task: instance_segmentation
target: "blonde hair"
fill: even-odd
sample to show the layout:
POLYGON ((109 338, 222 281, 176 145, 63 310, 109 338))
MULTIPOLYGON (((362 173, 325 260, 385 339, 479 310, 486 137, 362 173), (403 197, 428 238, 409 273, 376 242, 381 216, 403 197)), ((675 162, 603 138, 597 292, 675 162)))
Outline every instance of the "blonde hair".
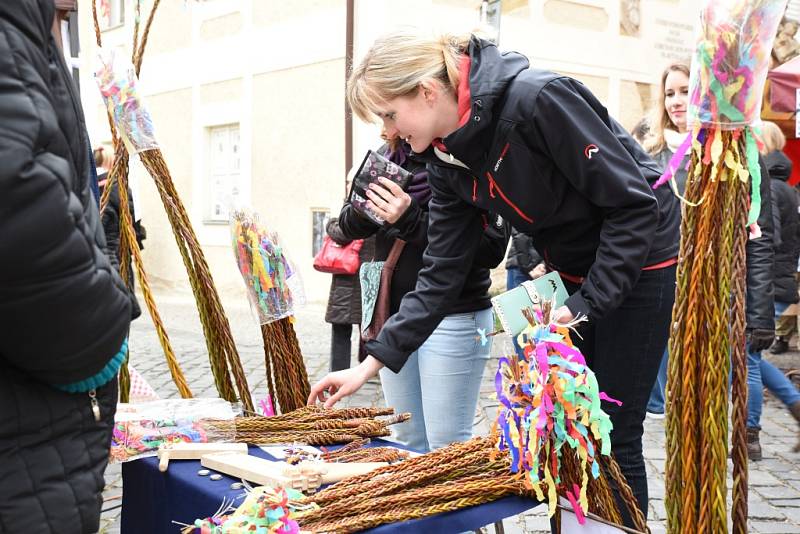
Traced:
POLYGON ((447 89, 456 89, 459 79, 458 69, 460 57, 467 51, 471 37, 470 33, 460 35, 448 34, 433 36, 424 35, 419 30, 404 29, 383 36, 377 39, 360 63, 354 67, 347 82, 346 93, 347 100, 354 114, 367 123, 376 121, 375 110, 387 101, 404 96, 415 96, 421 82, 436 80, 447 89))
POLYGON ((668 75, 672 72, 678 71, 684 73, 688 78, 690 74, 689 64, 685 62, 676 62, 667 66, 663 71, 656 104, 650 114, 650 118, 649 122, 650 130, 648 137, 644 140, 643 147, 652 155, 657 154, 665 149, 667 145, 664 134, 664 129, 673 129, 677 131, 678 127, 673 123, 668 114, 665 107, 665 85, 668 75))
POLYGON ((779 126, 773 122, 767 121, 763 121, 762 126, 762 138, 764 145, 763 154, 768 154, 775 151, 782 151, 786 144, 786 138, 779 126))

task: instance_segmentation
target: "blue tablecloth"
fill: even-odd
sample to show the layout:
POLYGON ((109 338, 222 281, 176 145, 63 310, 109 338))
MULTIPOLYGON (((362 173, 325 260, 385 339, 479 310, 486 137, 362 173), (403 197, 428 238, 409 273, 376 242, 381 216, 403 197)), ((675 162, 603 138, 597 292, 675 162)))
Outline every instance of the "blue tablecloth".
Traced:
MULTIPOLYGON (((150 457, 123 464, 123 501, 121 525, 121 534, 175 534, 180 532, 181 526, 172 521, 190 524, 196 519, 209 516, 217 511, 224 498, 239 498, 235 503, 240 503, 243 490, 231 490, 230 485, 240 480, 224 475, 221 480, 213 481, 207 476, 200 476, 196 473, 202 468, 198 460, 170 460, 168 472, 162 474, 158 469, 158 458, 150 457)), ((514 496, 486 504, 406 522, 383 525, 367 532, 377 534, 405 532, 440 534, 472 530, 518 514, 537 505, 537 501, 514 496)), ((267 459, 275 459, 257 447, 250 447, 250 454, 267 459)), ((381 440, 373 440, 372 446, 393 445, 381 440)))

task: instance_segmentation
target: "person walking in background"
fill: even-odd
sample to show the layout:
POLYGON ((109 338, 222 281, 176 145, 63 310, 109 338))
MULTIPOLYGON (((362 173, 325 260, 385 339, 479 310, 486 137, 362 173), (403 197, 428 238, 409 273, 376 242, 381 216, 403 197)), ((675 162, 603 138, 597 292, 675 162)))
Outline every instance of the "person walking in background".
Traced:
POLYGON ((511 238, 511 245, 509 249, 506 265, 507 280, 506 289, 508 291, 520 285, 525 281, 534 279, 546 274, 546 268, 543 259, 533 246, 531 238, 525 234, 512 229, 511 238))
MULTIPOLYGON (((397 374, 385 368, 379 372, 386 404, 399 412, 412 413, 411 420, 392 429, 394 440, 415 450, 427 451, 470 438, 484 369, 490 354, 491 342, 484 344, 476 334, 478 329, 491 332, 492 316, 487 290, 490 284, 489 269, 498 265, 503 259, 510 234, 510 226, 497 218, 487 216, 479 251, 469 271, 469 282, 447 307, 444 318, 397 374)), ((405 242, 392 275, 388 315, 397 313, 404 295, 414 290, 423 262, 423 253, 427 244, 429 205, 432 195, 425 163, 413 156, 410 145, 398 139, 392 139, 377 151, 394 163, 412 173, 412 178, 405 191, 387 180, 382 186, 374 185, 368 193, 370 205, 387 223, 382 227, 360 214, 349 202, 345 202, 339 217, 339 230, 348 238, 375 238, 376 260, 386 260, 398 238, 405 242)))
POLYGON ((797 209, 798 203, 798 191, 787 183, 792 171, 793 163, 782 151, 786 143, 786 138, 778 126, 774 122, 765 121, 762 126, 763 130, 764 151, 763 158, 770 175, 773 200, 773 219, 776 223, 775 234, 774 285, 776 307, 776 338, 769 351, 775 354, 786 352, 789 348, 788 343, 792 334, 797 328, 797 313, 787 314, 788 309, 796 310, 797 306, 788 306, 799 302, 796 271, 800 252, 800 216, 797 209), (783 312, 778 312, 779 303, 783 312))
MULTIPOLYGON (((121 263, 120 252, 121 219, 120 210, 120 200, 118 184, 115 180, 109 195, 107 205, 101 214, 101 222, 106 239, 109 259, 119 273, 121 263)), ((100 197, 104 194, 108 183, 108 176, 113 163, 113 153, 100 146, 93 151, 93 157, 98 168, 97 181, 100 197)), ((140 250, 144 249, 143 242, 146 238, 146 231, 140 220, 135 220, 135 212, 132 192, 129 186, 128 191, 128 207, 134 230, 137 245, 140 250)), ((127 274, 129 288, 133 291, 134 285, 134 268, 129 254, 128 261, 129 268, 127 274)), ((132 319, 138 318, 141 314, 141 309, 134 294, 133 302, 132 319)))
MULTIPOLYGON (((353 325, 360 325, 362 316, 361 290, 358 273, 352 275, 342 274, 333 274, 326 308, 325 321, 331 324, 331 344, 330 367, 331 372, 347 369, 351 366, 353 325)), ((349 245, 354 240, 341 231, 338 218, 331 218, 326 225, 326 233, 334 242, 341 246, 349 245)), ((375 253, 375 239, 365 239, 359 252, 360 263, 373 260, 375 253)), ((351 185, 348 178, 347 187, 348 192, 351 185)))
MULTIPOLYGON (((774 333, 774 319, 772 275, 773 252, 772 248, 773 226, 770 187, 767 170, 762 159, 761 168, 763 178, 761 182, 762 207, 758 222, 762 230, 762 237, 748 240, 747 247, 746 313, 748 349, 749 353, 758 355, 772 344, 774 333)), ((683 141, 688 133, 687 114, 690 69, 687 63, 676 62, 669 65, 663 72, 660 80, 659 97, 650 119, 650 132, 643 145, 664 171, 677 148, 683 141)), ((647 407, 650 417, 663 418, 665 411, 665 390, 667 374, 668 351, 665 345, 656 381, 651 392, 647 407)), ((686 185, 687 175, 686 164, 679 164, 670 185, 676 195, 682 195, 686 185)), ((747 435, 752 439, 752 432, 747 435)))
MULTIPOLYGON (((774 227, 774 312, 776 321, 780 322, 784 312, 798 300, 796 280, 796 269, 800 247, 800 222, 798 218, 798 201, 795 190, 786 183, 791 171, 792 163, 781 152, 785 142, 785 138, 779 127, 771 122, 763 122, 764 160, 770 171, 770 183, 772 196, 774 227)), ((762 357, 762 352, 750 349, 748 356, 748 390, 747 447, 749 460, 759 461, 763 457, 759 436, 763 399, 764 386, 787 407, 794 419, 800 423, 800 393, 791 381, 771 363, 762 357)), ((788 340, 788 336, 784 338, 778 337, 776 342, 788 340)), ((800 441, 793 450, 800 451, 800 441)))
POLYGON ((51 34, 55 10, 53 0, 20 0, 0 3, 0 231, 0 323, 3 329, 0 338, 0 531, 12 533, 93 533, 99 530, 103 487, 117 402, 117 373, 127 350, 126 338, 131 318, 131 296, 104 252, 106 245, 94 196, 90 190, 91 152, 80 102, 61 52, 51 34))

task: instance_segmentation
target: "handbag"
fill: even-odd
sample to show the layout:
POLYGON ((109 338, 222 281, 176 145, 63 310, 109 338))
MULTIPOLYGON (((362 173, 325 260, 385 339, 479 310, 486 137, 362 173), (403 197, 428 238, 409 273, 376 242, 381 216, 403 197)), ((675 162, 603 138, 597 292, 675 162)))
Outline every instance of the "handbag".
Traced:
POLYGON ((363 240, 354 240, 346 245, 340 245, 334 241, 331 237, 326 235, 323 240, 322 246, 313 261, 313 268, 318 271, 331 274, 348 275, 353 275, 358 272, 360 263, 359 254, 363 244, 363 240))
POLYGON ((375 339, 388 318, 390 314, 391 282, 398 259, 405 245, 405 241, 396 238, 386 260, 382 261, 364 262, 359 271, 362 293, 362 312, 361 335, 362 346, 367 340, 375 339))

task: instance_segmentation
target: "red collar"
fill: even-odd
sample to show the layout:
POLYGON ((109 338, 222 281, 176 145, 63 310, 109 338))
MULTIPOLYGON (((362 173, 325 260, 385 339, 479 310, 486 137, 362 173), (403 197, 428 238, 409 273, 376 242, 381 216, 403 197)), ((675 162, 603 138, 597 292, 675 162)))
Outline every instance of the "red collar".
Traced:
MULTIPOLYGON (((467 54, 463 54, 459 62, 459 83, 456 90, 458 106, 457 111, 459 118, 459 127, 463 126, 469 121, 471 110, 471 94, 469 84, 469 76, 471 64, 471 59, 467 54)), ((432 140, 432 145, 441 150, 447 152, 447 149, 440 138, 432 140)))

